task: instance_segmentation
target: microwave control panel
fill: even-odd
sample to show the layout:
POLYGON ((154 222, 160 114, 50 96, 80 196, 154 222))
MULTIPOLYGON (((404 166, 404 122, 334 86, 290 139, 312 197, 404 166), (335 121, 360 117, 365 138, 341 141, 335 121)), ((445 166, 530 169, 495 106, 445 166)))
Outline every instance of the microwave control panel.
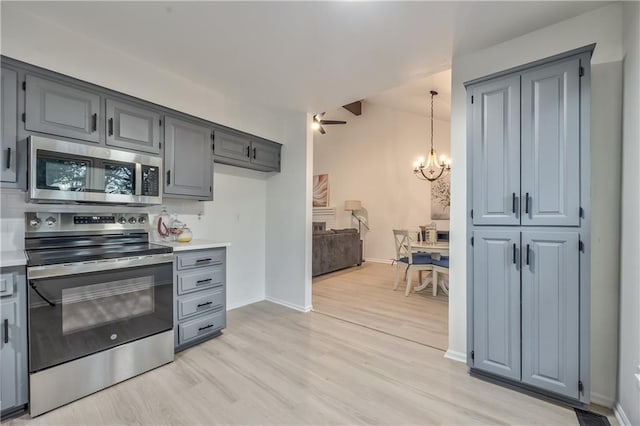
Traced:
POLYGON ((147 196, 158 196, 159 194, 160 172, 159 167, 143 165, 142 168, 142 195, 147 196))

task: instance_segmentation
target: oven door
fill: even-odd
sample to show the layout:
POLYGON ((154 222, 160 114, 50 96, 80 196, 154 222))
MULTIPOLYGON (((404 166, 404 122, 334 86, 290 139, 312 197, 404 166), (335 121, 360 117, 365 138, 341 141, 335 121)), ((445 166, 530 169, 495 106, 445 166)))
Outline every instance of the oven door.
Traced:
MULTIPOLYGON (((99 262, 41 267, 31 274, 28 268, 29 282, 28 309, 29 323, 29 369, 31 373, 168 330, 173 329, 173 267, 171 256, 159 255, 159 259, 165 259, 164 263, 160 263, 114 269, 98 270, 90 271, 102 267, 99 262), (64 268, 75 269, 74 275, 64 275, 64 268)), ((108 262, 129 263, 129 259, 117 259, 108 262)), ((149 260, 155 256, 146 256, 149 260)))

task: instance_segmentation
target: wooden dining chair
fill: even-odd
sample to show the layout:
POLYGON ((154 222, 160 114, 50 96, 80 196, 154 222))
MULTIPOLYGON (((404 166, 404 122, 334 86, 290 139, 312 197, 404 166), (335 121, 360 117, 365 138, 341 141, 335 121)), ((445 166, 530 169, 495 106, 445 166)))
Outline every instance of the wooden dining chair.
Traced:
POLYGON ((443 274, 446 275, 446 279, 448 283, 449 269, 449 256, 444 256, 439 253, 432 253, 432 265, 433 271, 432 284, 433 296, 437 296, 438 287, 440 287, 447 296, 448 294, 448 287, 444 285, 444 281, 439 283, 439 274, 443 274))
POLYGON ((393 231, 396 251, 396 273, 394 283, 393 290, 397 290, 400 278, 400 269, 402 264, 405 268, 407 285, 405 291, 405 296, 408 296, 411 290, 412 274, 413 271, 433 271, 431 255, 427 253, 418 253, 414 254, 411 249, 411 242, 408 230, 393 230, 393 231))

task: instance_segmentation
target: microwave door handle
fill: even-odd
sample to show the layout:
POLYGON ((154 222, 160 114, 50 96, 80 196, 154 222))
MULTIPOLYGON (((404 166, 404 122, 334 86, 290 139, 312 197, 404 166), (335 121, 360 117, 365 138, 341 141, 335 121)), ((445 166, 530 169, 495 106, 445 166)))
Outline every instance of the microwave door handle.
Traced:
POLYGON ((142 164, 140 163, 135 163, 135 182, 134 180, 135 189, 134 193, 139 196, 142 196, 142 186, 143 182, 142 173, 142 164))

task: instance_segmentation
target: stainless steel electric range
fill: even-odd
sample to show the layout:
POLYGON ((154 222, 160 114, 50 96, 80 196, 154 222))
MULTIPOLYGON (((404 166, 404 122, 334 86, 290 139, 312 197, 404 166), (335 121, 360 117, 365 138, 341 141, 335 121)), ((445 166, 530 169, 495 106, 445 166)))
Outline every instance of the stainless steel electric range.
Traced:
POLYGON ((27 255, 30 404, 30 415, 35 416, 173 360, 173 257, 171 248, 149 243, 148 216, 143 214, 26 213, 25 247, 27 255))

